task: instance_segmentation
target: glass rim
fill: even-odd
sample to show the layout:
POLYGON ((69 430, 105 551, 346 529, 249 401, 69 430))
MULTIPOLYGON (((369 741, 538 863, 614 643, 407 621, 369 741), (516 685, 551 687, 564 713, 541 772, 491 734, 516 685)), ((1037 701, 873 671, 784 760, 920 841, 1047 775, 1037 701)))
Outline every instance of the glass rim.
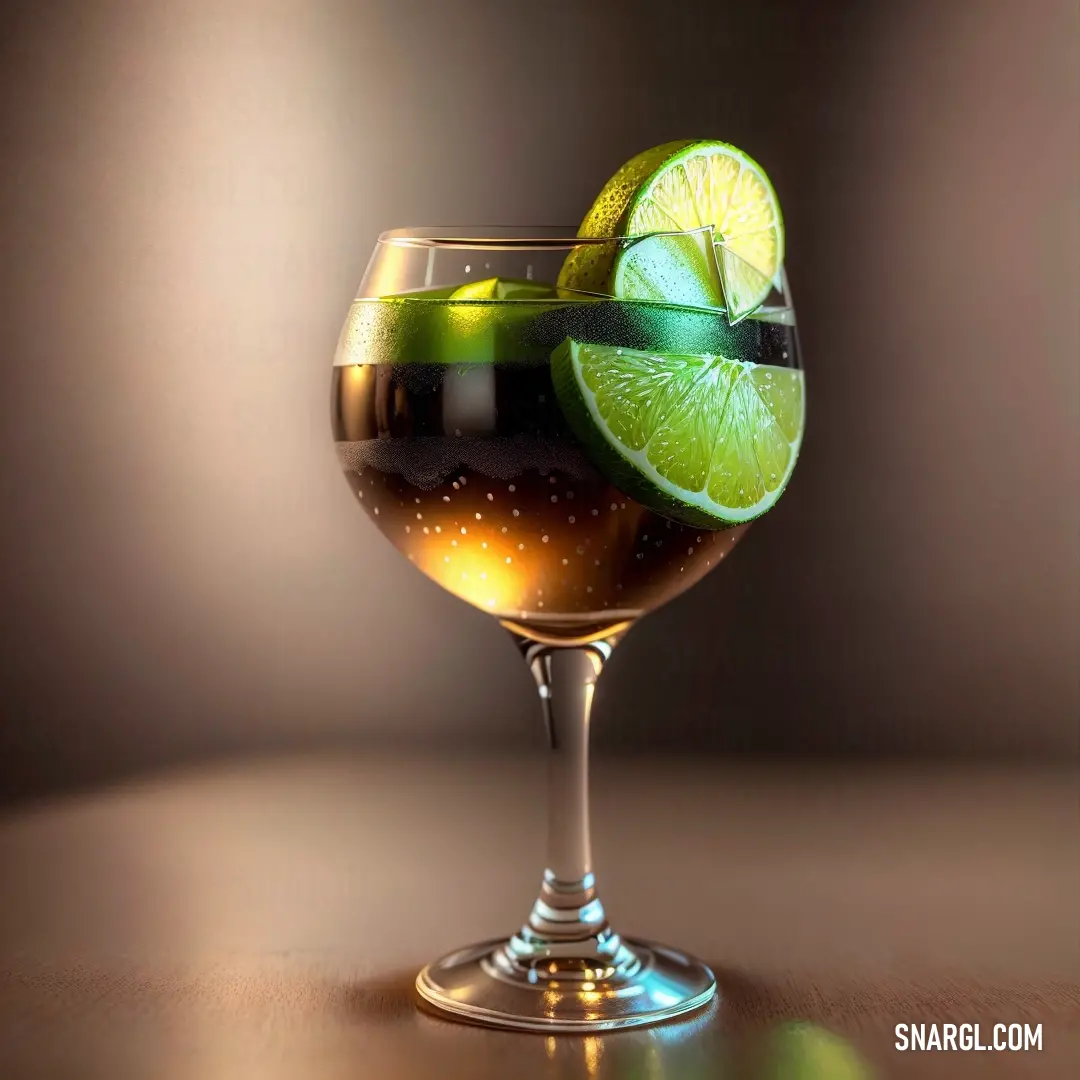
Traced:
POLYGON ((376 240, 378 244, 400 247, 466 249, 558 249, 619 243, 625 244, 655 237, 693 236, 707 231, 715 232, 714 226, 707 225, 687 230, 668 230, 618 236, 583 237, 575 235, 576 228, 572 226, 452 226, 395 228, 381 232, 376 240))

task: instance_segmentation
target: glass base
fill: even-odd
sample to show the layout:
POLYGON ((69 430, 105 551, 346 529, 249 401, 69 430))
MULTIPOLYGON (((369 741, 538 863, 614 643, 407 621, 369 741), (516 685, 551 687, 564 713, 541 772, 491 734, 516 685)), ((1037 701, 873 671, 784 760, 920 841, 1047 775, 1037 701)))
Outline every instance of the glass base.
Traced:
POLYGON ((622 961, 615 969, 590 970, 582 964, 555 963, 522 965, 513 961, 513 943, 499 940, 470 946, 448 955, 425 968, 416 979, 416 990, 427 1004, 458 1019, 491 1027, 548 1032, 588 1032, 634 1027, 668 1020, 707 1005, 718 992, 714 975, 706 965, 674 949, 652 943, 622 939, 622 961))

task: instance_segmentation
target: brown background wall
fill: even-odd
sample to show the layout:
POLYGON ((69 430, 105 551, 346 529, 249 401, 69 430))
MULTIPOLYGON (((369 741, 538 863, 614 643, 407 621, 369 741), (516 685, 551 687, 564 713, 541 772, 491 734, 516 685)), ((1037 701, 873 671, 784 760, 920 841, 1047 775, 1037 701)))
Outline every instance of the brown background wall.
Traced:
POLYGON ((597 737, 607 747, 772 752, 1076 753, 1080 574, 1078 319, 1080 18, 1073 2, 1011 0, 893 3, 617 3, 382 0, 85 0, 10 5, 3 34, 0 114, 3 356, 0 368, 0 789, 10 797, 207 755, 340 740, 493 745, 540 740, 529 680, 499 628, 414 573, 359 514, 335 468, 327 417, 328 366, 341 320, 380 228, 411 223, 576 223, 611 170, 637 150, 674 137, 716 135, 744 146, 770 169, 785 209, 811 398, 805 455, 790 493, 717 575, 637 628, 614 657, 598 700, 597 737))

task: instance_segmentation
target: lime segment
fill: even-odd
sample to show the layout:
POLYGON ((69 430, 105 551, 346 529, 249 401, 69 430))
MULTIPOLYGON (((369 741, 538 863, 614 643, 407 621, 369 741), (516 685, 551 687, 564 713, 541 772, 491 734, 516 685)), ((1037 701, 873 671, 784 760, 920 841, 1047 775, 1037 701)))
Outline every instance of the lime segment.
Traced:
POLYGON ((763 365, 706 354, 657 354, 631 349, 585 344, 568 339, 552 355, 553 378, 561 406, 573 430, 608 477, 638 501, 674 519, 712 529, 749 521, 768 511, 780 497, 794 467, 803 431, 803 376, 797 369, 763 365))

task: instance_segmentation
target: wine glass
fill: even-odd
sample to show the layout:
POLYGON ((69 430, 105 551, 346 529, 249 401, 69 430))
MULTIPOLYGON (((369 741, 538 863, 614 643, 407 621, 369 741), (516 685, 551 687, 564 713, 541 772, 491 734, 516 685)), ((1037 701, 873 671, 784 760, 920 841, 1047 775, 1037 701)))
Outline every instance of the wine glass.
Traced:
POLYGON ((525 923, 513 936, 463 948, 428 965, 416 979, 420 997, 443 1013, 490 1026, 553 1032, 607 1030, 661 1021, 703 1006, 717 991, 708 966, 675 948, 621 937, 608 923, 593 874, 588 821, 588 731, 595 682, 617 641, 636 619, 684 591, 728 556, 748 524, 706 527, 674 520, 630 496, 575 433, 564 411, 565 395, 553 376, 552 355, 568 338, 609 349, 735 360, 796 376, 802 386, 794 316, 782 274, 763 306, 734 327, 716 301, 721 289, 711 228, 633 237, 578 238, 567 228, 400 229, 381 234, 341 334, 333 369, 332 420, 339 461, 357 499, 385 536, 417 567, 452 593, 495 616, 514 637, 537 684, 548 736, 549 822, 547 857, 538 897, 525 923), (626 299, 558 284, 565 266, 595 267, 629 256, 672 268, 671 279, 690 283, 675 303, 626 299))

